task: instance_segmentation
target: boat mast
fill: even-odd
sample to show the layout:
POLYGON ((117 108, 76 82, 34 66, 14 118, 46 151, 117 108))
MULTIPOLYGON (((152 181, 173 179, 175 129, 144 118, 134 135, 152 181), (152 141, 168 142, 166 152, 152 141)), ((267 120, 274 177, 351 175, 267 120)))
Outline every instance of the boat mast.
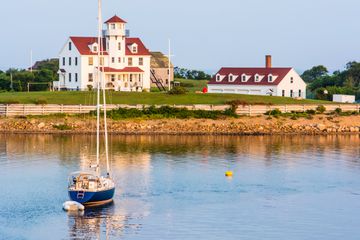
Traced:
POLYGON ((101 51, 102 51, 101 47, 102 35, 101 37, 102 31, 101 33, 102 27, 102 21, 101 10, 102 12, 101 0, 98 0, 98 53, 98 65, 97 72, 98 70, 97 89, 97 134, 96 139, 97 137, 96 144, 96 161, 97 159, 96 172, 99 177, 100 175, 100 97, 101 77, 101 62, 100 64, 101 58, 101 51))

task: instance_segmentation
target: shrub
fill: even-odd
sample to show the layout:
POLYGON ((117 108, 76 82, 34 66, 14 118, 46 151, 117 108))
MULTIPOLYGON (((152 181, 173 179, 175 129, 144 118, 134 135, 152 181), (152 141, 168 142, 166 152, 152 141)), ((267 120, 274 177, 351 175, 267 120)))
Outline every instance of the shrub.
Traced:
POLYGON ((342 109, 340 108, 336 108, 334 112, 337 114, 341 114, 342 113, 342 109))
POLYGON ((92 91, 93 89, 93 85, 87 85, 87 87, 88 91, 92 91))
POLYGON ((181 82, 180 85, 181 87, 190 88, 195 87, 195 85, 191 83, 189 83, 181 82))
POLYGON ((171 95, 182 95, 187 93, 188 92, 186 88, 185 90, 185 88, 180 86, 177 86, 173 88, 169 91, 167 92, 171 95))
POLYGON ((317 112, 321 114, 323 114, 326 110, 325 106, 321 105, 319 105, 316 109, 317 112))
POLYGON ((266 112, 265 115, 274 115, 272 116, 281 115, 282 114, 281 110, 280 110, 276 108, 276 109, 269 111, 266 112))
POLYGON ((316 113, 316 111, 312 109, 308 110, 305 112, 310 115, 315 115, 316 113))

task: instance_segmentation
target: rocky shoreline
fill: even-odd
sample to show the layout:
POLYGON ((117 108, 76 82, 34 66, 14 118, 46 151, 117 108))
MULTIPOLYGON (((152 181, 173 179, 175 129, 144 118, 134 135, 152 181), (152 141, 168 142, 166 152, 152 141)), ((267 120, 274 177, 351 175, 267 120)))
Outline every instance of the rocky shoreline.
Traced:
MULTIPOLYGON (((115 121, 109 120, 109 131, 111 134, 134 135, 236 135, 292 135, 296 134, 307 135, 348 134, 360 134, 360 116, 334 117, 329 117, 325 115, 320 115, 310 119, 302 119, 292 120, 288 118, 274 118, 270 119, 265 116, 251 117, 242 117, 237 119, 231 118, 218 120, 200 119, 170 119, 142 120, 136 119, 115 121)), ((0 118, 0 133, 35 133, 58 134, 91 134, 95 133, 95 120, 91 118, 73 117, 42 117, 34 118, 0 118)))

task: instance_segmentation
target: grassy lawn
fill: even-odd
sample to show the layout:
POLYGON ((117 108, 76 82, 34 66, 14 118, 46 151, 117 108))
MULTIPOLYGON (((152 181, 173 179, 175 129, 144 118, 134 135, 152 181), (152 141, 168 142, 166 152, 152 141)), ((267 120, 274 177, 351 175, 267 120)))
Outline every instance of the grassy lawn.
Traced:
POLYGON ((180 82, 181 86, 183 86, 188 89, 189 93, 190 92, 202 91, 204 87, 207 87, 207 80, 194 80, 180 79, 176 79, 174 80, 180 82))
MULTIPOLYGON (((325 104, 331 102, 311 100, 298 100, 290 98, 263 96, 242 95, 228 94, 203 94, 189 93, 185 95, 170 95, 166 93, 146 93, 124 92, 112 92, 108 94, 108 104, 146 104, 150 105, 161 104, 212 104, 216 105, 223 104, 229 101, 238 100, 251 104, 325 104)), ((10 92, 0 93, 0 103, 4 104, 9 103, 32 104, 36 103, 41 104, 63 104, 68 105, 73 104, 94 105, 96 98, 95 92, 29 92, 31 93, 23 92, 12 93, 10 92)))

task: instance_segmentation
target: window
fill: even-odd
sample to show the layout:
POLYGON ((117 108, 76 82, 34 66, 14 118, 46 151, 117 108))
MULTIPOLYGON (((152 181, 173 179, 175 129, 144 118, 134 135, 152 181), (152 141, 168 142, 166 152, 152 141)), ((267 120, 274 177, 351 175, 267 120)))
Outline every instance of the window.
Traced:
POLYGON ((243 75, 242 77, 242 81, 245 82, 246 82, 246 75, 243 75))
POLYGON ((134 75, 130 74, 130 82, 134 81, 133 80, 133 76, 134 75))
POLYGON ((118 63, 121 63, 121 57, 118 58, 118 63))
POLYGON ((63 66, 67 65, 66 64, 65 60, 66 62, 66 60, 64 56, 62 60, 63 60, 63 66))
POLYGON ((282 97, 285 97, 285 90, 282 90, 282 97))
POLYGON ((112 57, 112 63, 115 63, 115 57, 112 57))
POLYGON ((72 64, 72 60, 70 56, 69 58, 69 66, 73 65, 72 64))
POLYGON ((88 76, 88 80, 89 82, 93 82, 93 73, 89 73, 88 76))
POLYGON ((116 77, 116 75, 111 75, 111 81, 114 82, 116 77))
POLYGON ((128 65, 131 66, 133 65, 133 60, 132 62, 133 59, 132 58, 128 58, 128 65))
POLYGON ((299 93, 299 97, 302 97, 302 92, 300 88, 299 93))
POLYGON ((75 82, 78 82, 78 73, 75 73, 75 82))
POLYGON ((119 42, 118 45, 118 50, 121 51, 121 42, 119 42))
POLYGON ((88 62, 89 66, 93 66, 93 57, 89 57, 88 62))
POLYGON ((111 24, 111 29, 116 29, 116 25, 115 24, 111 24))
POLYGON ((219 82, 221 81, 221 79, 220 75, 217 75, 216 77, 216 81, 219 82))
POLYGON ((132 51, 133 53, 137 53, 137 46, 135 45, 132 46, 132 51))
POLYGON ((75 57, 75 66, 79 65, 78 64, 78 59, 79 58, 75 57))
POLYGON ((290 90, 290 97, 293 97, 293 90, 290 90))
POLYGON ((72 44, 73 43, 69 42, 69 46, 67 47, 69 47, 69 51, 73 50, 72 49, 72 44))
POLYGON ((143 66, 143 58, 139 58, 139 65, 142 66, 143 66))
POLYGON ((273 82, 273 76, 271 75, 268 76, 268 81, 271 82, 273 82))
POLYGON ((233 80, 233 76, 231 75, 229 75, 229 81, 232 82, 233 80))
POLYGON ((121 81, 121 75, 118 75, 118 81, 121 81))
POLYGON ((294 83, 294 79, 295 78, 291 77, 290 82, 293 83, 294 83))
POLYGON ((69 74, 69 82, 73 81, 72 80, 72 76, 70 72, 69 74))
POLYGON ((94 46, 93 48, 93 52, 97 52, 98 51, 97 46, 94 46))

